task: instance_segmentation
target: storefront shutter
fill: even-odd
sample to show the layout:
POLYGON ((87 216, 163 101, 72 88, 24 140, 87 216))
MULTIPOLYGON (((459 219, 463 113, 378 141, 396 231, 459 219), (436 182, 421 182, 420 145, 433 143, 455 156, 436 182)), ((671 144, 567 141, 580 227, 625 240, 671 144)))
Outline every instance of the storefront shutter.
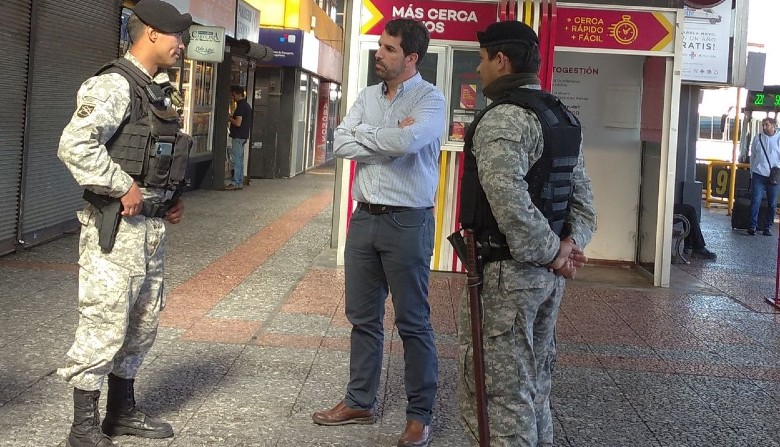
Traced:
POLYGON ((0 78, 0 150, 0 255, 14 250, 16 239, 19 195, 20 189, 25 107, 26 101, 27 74, 29 51, 29 40, 31 8, 29 0, 3 0, 0 4, 0 37, 3 49, 3 72, 0 78))
POLYGON ((76 228, 75 211, 83 207, 82 192, 68 171, 57 157, 58 142, 62 131, 74 112, 76 93, 81 83, 118 54, 122 0, 71 0, 52 2, 37 2, 32 40, 33 52, 33 67, 29 124, 29 146, 24 171, 25 182, 21 223, 24 245, 32 245, 55 237, 65 231, 76 228))

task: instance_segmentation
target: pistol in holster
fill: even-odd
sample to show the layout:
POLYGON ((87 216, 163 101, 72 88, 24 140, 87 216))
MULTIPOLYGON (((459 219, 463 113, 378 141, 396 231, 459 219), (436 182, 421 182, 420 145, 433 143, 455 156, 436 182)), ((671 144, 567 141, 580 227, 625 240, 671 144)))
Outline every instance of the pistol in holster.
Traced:
POLYGON ((104 253, 110 253, 113 248, 121 219, 122 204, 120 200, 106 195, 101 195, 85 189, 83 194, 83 198, 97 209, 99 214, 96 220, 96 225, 99 237, 98 243, 104 253))

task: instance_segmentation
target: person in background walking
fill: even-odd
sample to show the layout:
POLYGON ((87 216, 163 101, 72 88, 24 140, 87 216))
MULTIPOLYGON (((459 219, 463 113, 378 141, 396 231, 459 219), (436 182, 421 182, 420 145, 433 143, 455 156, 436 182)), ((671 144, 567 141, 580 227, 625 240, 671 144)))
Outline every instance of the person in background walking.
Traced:
POLYGON ((770 182, 770 175, 772 167, 780 167, 780 133, 776 131, 777 123, 775 119, 767 117, 762 120, 762 131, 755 136, 751 146, 751 186, 752 190, 751 205, 751 218, 750 227, 747 231, 749 235, 755 235, 757 229, 761 229, 764 236, 771 236, 771 229, 773 225, 777 206, 778 194, 780 190, 780 184, 770 182), (761 203, 765 193, 767 198, 767 207, 766 220, 761 228, 758 219, 761 203))

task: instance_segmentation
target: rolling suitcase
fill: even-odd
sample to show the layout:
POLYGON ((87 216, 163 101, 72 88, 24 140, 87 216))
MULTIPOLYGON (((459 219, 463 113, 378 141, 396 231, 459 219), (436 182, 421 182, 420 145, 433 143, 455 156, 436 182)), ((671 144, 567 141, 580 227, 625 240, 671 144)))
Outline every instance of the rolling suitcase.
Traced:
MULTIPOLYGON (((748 190, 741 189, 736 191, 735 196, 736 194, 731 216, 731 225, 733 229, 737 229, 746 230, 750 228, 750 214, 751 192, 748 190)), ((759 211, 759 215, 758 219, 759 227, 763 224, 767 210, 767 205, 765 197, 762 201, 759 211)), ((763 228, 758 228, 758 230, 763 230, 763 228)))

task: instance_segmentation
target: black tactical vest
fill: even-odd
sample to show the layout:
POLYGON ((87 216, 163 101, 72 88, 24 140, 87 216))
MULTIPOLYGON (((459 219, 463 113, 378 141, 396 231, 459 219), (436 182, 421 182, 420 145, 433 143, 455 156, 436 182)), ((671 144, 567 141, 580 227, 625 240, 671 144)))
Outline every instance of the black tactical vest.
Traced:
POLYGON ((166 99, 172 87, 168 84, 162 86, 155 83, 138 68, 125 58, 120 58, 104 66, 96 75, 111 73, 121 74, 130 84, 131 112, 129 117, 106 144, 109 156, 142 187, 180 189, 183 185, 192 139, 180 130, 179 115, 166 99))
POLYGON ((493 102, 485 109, 478 114, 467 130, 464 148, 464 169, 461 185, 460 222, 462 227, 473 230, 478 241, 501 245, 506 243, 505 235, 501 233, 478 177, 476 160, 472 150, 474 133, 479 122, 487 111, 501 104, 512 104, 533 111, 541 123, 544 144, 543 155, 529 170, 524 179, 528 185, 528 190, 533 203, 547 219, 552 231, 564 238, 569 229, 563 227, 569 210, 569 200, 573 192, 573 170, 577 163, 582 139, 580 122, 554 95, 538 90, 519 88, 508 92, 501 98, 493 102))

